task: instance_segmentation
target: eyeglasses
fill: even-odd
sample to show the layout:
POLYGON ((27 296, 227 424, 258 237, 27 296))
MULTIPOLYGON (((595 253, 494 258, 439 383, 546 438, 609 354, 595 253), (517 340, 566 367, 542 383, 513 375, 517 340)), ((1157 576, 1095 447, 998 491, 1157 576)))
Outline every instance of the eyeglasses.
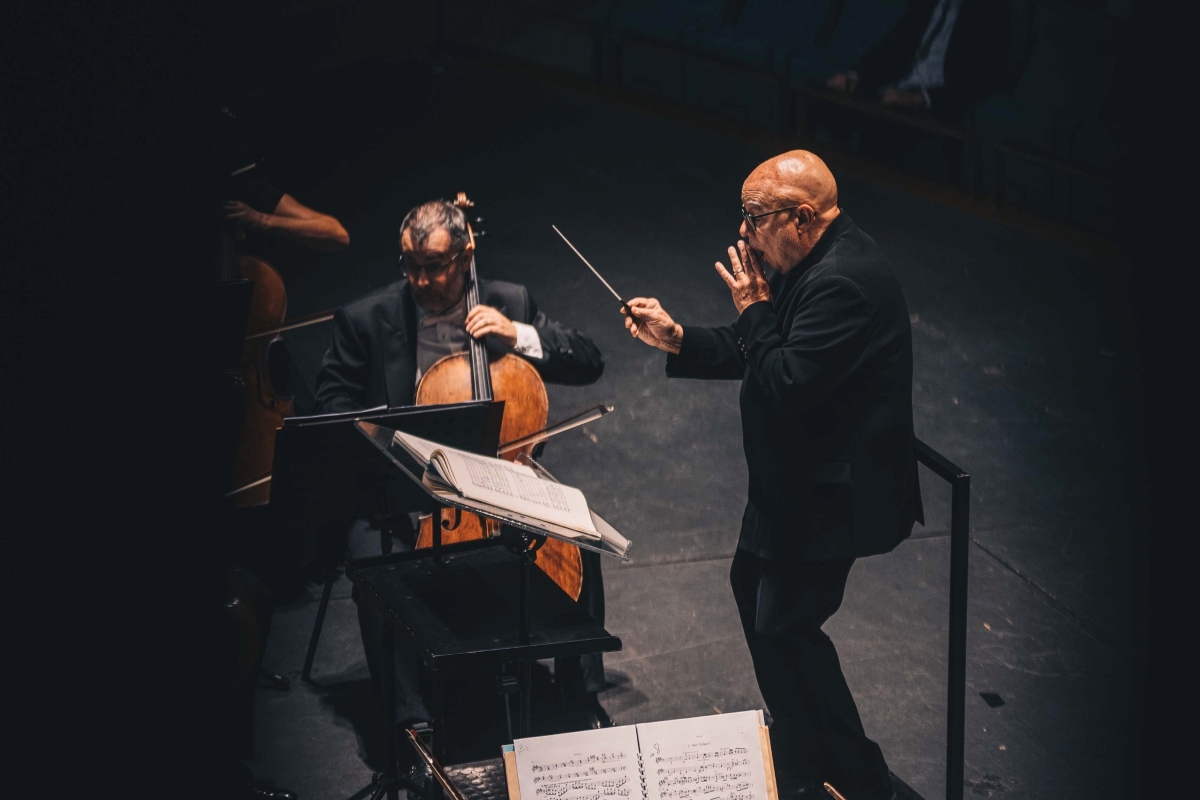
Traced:
POLYGON ((757 214, 750 214, 743 204, 741 210, 743 218, 752 232, 757 230, 756 220, 763 217, 798 209, 800 205, 775 210, 757 214))
POLYGON ((462 254, 465 250, 465 246, 443 263, 420 265, 410 258, 406 258, 402 253, 398 259, 398 264, 410 278, 414 279, 423 273, 430 279, 435 279, 444 275, 462 254))

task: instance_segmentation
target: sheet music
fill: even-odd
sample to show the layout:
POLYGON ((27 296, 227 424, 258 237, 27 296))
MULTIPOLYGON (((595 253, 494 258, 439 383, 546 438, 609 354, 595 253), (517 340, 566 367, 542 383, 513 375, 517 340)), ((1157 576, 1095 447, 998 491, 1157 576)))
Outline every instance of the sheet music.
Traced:
POLYGON ((399 431, 396 431, 393 436, 393 444, 403 447, 411 453, 416 460, 424 464, 429 462, 433 452, 442 445, 417 436, 399 431))
POLYGON ((642 788, 638 766, 638 737, 634 725, 514 740, 521 800, 642 800, 642 788))
POLYGON ((536 519, 558 524, 594 538, 600 539, 584 496, 578 489, 541 478, 528 466, 498 459, 484 457, 397 431, 392 442, 405 449, 417 460, 432 465, 434 473, 431 477, 427 471, 424 482, 436 491, 451 490, 471 499, 496 506, 536 519))
POLYGON ((598 539, 584 495, 578 489, 540 479, 528 466, 495 459, 489 459, 449 448, 440 448, 434 457, 440 470, 443 458, 455 485, 466 497, 510 509, 517 512, 582 531, 598 539))
POLYGON ((768 795, 759 734, 761 711, 747 711, 728 714, 641 724, 637 726, 644 766, 647 800, 767 800, 768 795))

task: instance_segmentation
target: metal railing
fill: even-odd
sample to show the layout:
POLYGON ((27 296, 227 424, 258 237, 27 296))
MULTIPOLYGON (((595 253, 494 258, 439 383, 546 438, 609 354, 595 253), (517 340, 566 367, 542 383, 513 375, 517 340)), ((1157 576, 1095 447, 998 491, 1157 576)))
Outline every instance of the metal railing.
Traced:
POLYGON ((946 800, 962 800, 964 791, 966 655, 970 480, 970 475, 918 438, 916 445, 918 461, 950 484, 952 490, 950 535, 951 541, 948 678, 947 686, 946 800))

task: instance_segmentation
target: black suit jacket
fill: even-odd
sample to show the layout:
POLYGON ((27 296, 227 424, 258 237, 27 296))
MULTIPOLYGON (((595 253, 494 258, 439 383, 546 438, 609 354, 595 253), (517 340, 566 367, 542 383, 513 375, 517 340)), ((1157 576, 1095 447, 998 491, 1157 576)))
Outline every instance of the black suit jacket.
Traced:
POLYGON ((749 469, 749 497, 738 546, 764 558, 809 561, 865 556, 889 551, 910 534, 914 520, 923 520, 912 421, 912 353, 910 320, 899 282, 877 245, 843 212, 835 219, 809 255, 789 273, 772 277, 772 300, 748 306, 734 325, 720 328, 685 327, 680 353, 667 358, 667 374, 674 377, 742 379, 741 408, 744 447, 749 469))
MULTIPOLYGON (((412 404, 415 398, 417 323, 416 307, 405 279, 356 300, 335 313, 332 340, 317 378, 316 399, 318 413, 349 411, 386 405, 393 407, 412 404)), ((480 280, 480 303, 494 307, 513 321, 531 324, 537 329, 544 354, 540 362, 530 359, 545 381, 580 385, 595 382, 603 372, 603 356, 587 336, 548 320, 523 286, 507 282, 480 280)))
MULTIPOLYGON (((1004 0, 963 0, 957 16, 945 56, 943 88, 928 90, 934 113, 952 118, 959 117, 968 106, 990 95, 1010 88, 1009 64, 1011 35, 1008 3, 1004 0)), ((862 90, 873 93, 906 77, 913 66, 914 57, 929 24, 937 0, 910 0, 903 15, 891 31, 859 59, 856 69, 862 90)))

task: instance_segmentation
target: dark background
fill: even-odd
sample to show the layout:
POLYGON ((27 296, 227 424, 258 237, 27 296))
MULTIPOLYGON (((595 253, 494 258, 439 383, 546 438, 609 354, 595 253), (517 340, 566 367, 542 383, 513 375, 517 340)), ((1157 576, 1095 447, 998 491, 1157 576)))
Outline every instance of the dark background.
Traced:
MULTIPOLYGON (((398 174, 415 158, 424 160, 401 204, 456 190, 476 175, 496 126, 527 131, 531 140, 572 130, 572 101, 540 107, 518 90, 507 116, 504 88, 539 81, 621 115, 669 109, 664 122, 750 142, 742 165, 723 165, 720 172, 745 173, 761 149, 798 143, 772 102, 730 109, 728 84, 775 87, 771 71, 717 57, 693 70, 677 98, 647 83, 659 72, 646 68, 640 85, 630 85, 630 68, 615 74, 610 51, 554 53, 555 30, 594 31, 535 4, 491 18, 473 9, 444 37, 428 3, 173 5, 16 4, 4 32, 4 217, 7 286, 3 294, 5 524, 13 550, 5 590, 13 646, 4 662, 14 688, 4 702, 26 732, 9 756, 16 763, 89 764, 87 780, 156 780, 205 763, 212 735, 206 714, 214 665, 206 600, 213 591, 207 488, 214 468, 210 394, 203 378, 214 203, 219 196, 211 108, 233 101, 269 148, 266 161, 281 185, 330 214, 353 205, 352 249, 380 254, 378 265, 351 273, 345 256, 337 280, 325 280, 330 264, 297 253, 289 266, 294 314, 340 303, 379 283, 395 220, 369 211, 388 197, 338 197, 334 190, 350 159, 411 129, 413 140, 426 144, 423 109, 437 107, 438 157, 396 149, 383 162, 398 174)), ((1151 543, 1178 536, 1158 501, 1182 450, 1167 396, 1177 343, 1173 312, 1146 271, 1161 262, 1137 217, 1120 201, 1130 189, 1123 150, 1090 171, 1120 176, 1096 192, 1087 184, 1068 192, 1104 200, 1083 208, 1064 202, 1054 168, 974 200, 964 191, 959 156, 908 132, 901 153, 865 151, 842 120, 815 124, 812 141, 858 180, 957 205, 998 230, 1017 229, 1097 253, 1117 271, 1096 284, 1124 296, 1130 313, 1113 326, 1128 357, 1112 401, 1098 415, 1127 447, 1130 512, 1140 531, 1109 556, 1126 565, 1131 587, 1127 645, 1134 699, 1144 674, 1149 619, 1165 620, 1172 609, 1166 549, 1151 543)), ((636 134, 607 141, 606 150, 569 153, 579 170, 655 170, 636 134)), ((495 212, 519 248, 523 187, 482 183, 486 194, 505 197, 495 212)), ((593 203, 635 207, 629 215, 652 220, 656 202, 630 197, 616 184, 593 203)), ((1087 123, 1125 149, 1134 145, 1101 102, 1087 123)), ((1099 3, 1063 3, 1120 31, 1128 14, 1099 3)), ((645 48, 659 57, 675 48, 628 29, 623 54, 645 48)), ((1054 297, 1049 286, 1045 314, 1074 313, 1090 293, 1054 297)), ((732 12, 722 4, 699 30, 720 31, 732 12)), ((675 25, 668 8, 644 29, 675 25)), ((692 192, 686 172, 661 176, 692 192)), ((698 58, 699 37, 676 49, 698 58)), ((585 251, 605 246, 600 224, 585 251)), ((1036 306, 1040 288, 1032 279, 1027 298, 1036 306)), ((1112 735, 1140 736, 1136 726, 1112 735)))

